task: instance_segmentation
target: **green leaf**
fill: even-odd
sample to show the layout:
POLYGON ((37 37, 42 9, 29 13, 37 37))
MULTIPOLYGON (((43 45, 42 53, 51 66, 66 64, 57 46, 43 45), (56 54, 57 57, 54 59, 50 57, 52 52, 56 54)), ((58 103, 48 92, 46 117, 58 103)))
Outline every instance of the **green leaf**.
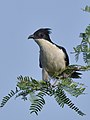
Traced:
POLYGON ((4 97, 3 97, 0 107, 3 107, 9 100, 10 99, 16 94, 20 91, 17 89, 17 86, 15 91, 11 90, 9 94, 8 92, 8 95, 4 97))
POLYGON ((75 103, 72 103, 72 102, 66 95, 61 86, 60 84, 57 88, 57 90, 55 92, 54 97, 59 105, 61 106, 59 107, 64 107, 65 104, 69 106, 69 107, 75 111, 80 115, 82 116, 85 115, 81 110, 78 110, 80 109, 73 104, 75 103))
POLYGON ((74 49, 75 53, 74 51, 75 55, 76 61, 78 61, 80 53, 82 53, 84 62, 88 65, 90 65, 90 56, 89 58, 90 50, 90 25, 88 25, 84 33, 80 33, 80 37, 82 38, 81 44, 76 46, 75 48, 74 46, 74 49))
POLYGON ((83 9, 81 10, 88 12, 90 12, 90 6, 86 5, 87 6, 83 9))

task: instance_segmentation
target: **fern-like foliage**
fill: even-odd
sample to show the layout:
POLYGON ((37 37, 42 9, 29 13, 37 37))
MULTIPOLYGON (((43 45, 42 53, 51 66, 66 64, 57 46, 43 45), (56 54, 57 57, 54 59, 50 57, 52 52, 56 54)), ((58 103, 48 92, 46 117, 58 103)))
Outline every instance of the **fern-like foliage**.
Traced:
POLYGON ((8 92, 8 95, 4 97, 3 97, 0 107, 3 107, 9 100, 9 99, 19 92, 19 90, 17 88, 17 86, 15 91, 11 90, 9 94, 8 92))
POLYGON ((68 98, 63 90, 62 86, 61 85, 60 83, 54 94, 54 96, 57 102, 60 106, 60 107, 64 107, 65 104, 69 106, 71 109, 75 110, 78 114, 82 116, 85 115, 81 110, 78 110, 80 109, 73 104, 75 103, 71 103, 73 102, 68 98))
POLYGON ((38 116, 38 112, 42 110, 43 106, 45 105, 45 101, 43 97, 45 96, 43 95, 47 95, 43 92, 40 92, 36 95, 34 95, 32 100, 31 101, 30 111, 32 111, 29 113, 33 113, 33 112, 37 114, 38 116))
POLYGON ((67 78, 66 76, 64 79, 61 75, 60 79, 57 79, 57 82, 54 84, 53 84, 49 81, 50 82, 41 81, 43 80, 39 81, 38 81, 30 77, 26 76, 25 77, 21 76, 17 77, 18 81, 15 93, 14 91, 11 91, 8 95, 3 98, 1 103, 1 107, 3 107, 12 96, 16 95, 16 97, 14 98, 20 97, 24 100, 28 100, 28 97, 31 103, 30 108, 30 113, 36 113, 37 116, 38 114, 38 112, 42 110, 42 109, 45 104, 45 97, 46 95, 50 96, 54 96, 55 99, 60 106, 60 107, 64 107, 65 104, 69 106, 69 108, 73 109, 75 111, 80 115, 82 116, 85 115, 80 109, 79 111, 79 108, 75 106, 73 102, 68 98, 66 94, 67 92, 73 96, 77 97, 82 94, 85 94, 83 93, 85 89, 85 88, 83 84, 77 83, 75 82, 70 78, 68 76, 70 76, 70 69, 74 71, 87 70, 87 69, 82 66, 83 67, 78 67, 74 65, 69 67, 63 72, 67 74, 67 78))
POLYGON ((90 64, 90 25, 88 25, 84 33, 80 33, 80 37, 82 38, 81 44, 76 46, 77 47, 74 47, 75 54, 76 60, 76 62, 79 58, 79 54, 82 53, 83 53, 83 58, 84 62, 88 64, 89 66, 90 64))

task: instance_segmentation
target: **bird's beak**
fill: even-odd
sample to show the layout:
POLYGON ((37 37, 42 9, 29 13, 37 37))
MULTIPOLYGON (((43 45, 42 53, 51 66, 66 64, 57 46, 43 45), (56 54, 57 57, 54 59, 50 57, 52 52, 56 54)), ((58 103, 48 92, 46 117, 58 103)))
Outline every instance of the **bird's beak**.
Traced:
POLYGON ((28 39, 34 39, 34 35, 33 34, 29 36, 28 39))

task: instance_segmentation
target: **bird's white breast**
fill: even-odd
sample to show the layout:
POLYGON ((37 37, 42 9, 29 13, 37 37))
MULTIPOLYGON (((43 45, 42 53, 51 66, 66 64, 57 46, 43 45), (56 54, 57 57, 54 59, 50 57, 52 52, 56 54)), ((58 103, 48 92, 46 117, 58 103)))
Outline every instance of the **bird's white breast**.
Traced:
POLYGON ((40 56, 42 67, 45 68, 48 73, 52 75, 53 74, 57 72, 59 72, 65 69, 65 55, 62 50, 63 49, 60 49, 55 45, 48 41, 43 39, 37 39, 39 40, 35 40, 39 46, 40 48, 40 56))

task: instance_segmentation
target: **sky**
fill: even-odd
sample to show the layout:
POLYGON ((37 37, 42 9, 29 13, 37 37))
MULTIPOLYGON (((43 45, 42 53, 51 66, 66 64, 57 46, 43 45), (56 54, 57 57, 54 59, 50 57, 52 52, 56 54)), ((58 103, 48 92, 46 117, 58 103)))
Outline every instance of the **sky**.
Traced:
MULTIPOLYGON (((14 90, 17 83, 17 77, 20 75, 30 76, 38 80, 41 80, 41 70, 39 67, 39 60, 38 62, 39 56, 39 48, 36 43, 32 40, 27 39, 29 35, 39 28, 48 27, 52 29, 51 39, 57 44, 65 47, 69 55, 70 60, 70 64, 78 64, 85 65, 80 55, 80 60, 76 63, 74 55, 73 55, 69 53, 73 51, 73 49, 76 45, 80 44, 80 40, 81 40, 79 36, 80 33, 84 32, 85 28, 90 24, 90 13, 83 12, 81 9, 88 5, 90 6, 90 1, 88 0, 67 0, 69 1, 63 0, 28 0, 0 0, 0 101, 1 101, 3 97, 9 93, 11 89, 14 90)), ((49 97, 46 97, 46 104, 43 109, 42 112, 41 111, 37 117, 35 114, 29 114, 30 103, 29 100, 24 102, 19 98, 17 99, 11 98, 7 104, 1 109, 0 110, 0 119, 5 120, 19 120, 56 120, 54 119, 60 120, 58 119, 67 120, 89 120, 90 118, 90 102, 89 104, 90 96, 90 86, 89 82, 90 76, 89 77, 90 71, 83 73, 82 79, 76 81, 83 83, 87 86, 86 91, 85 91, 87 94, 79 96, 78 98, 73 98, 75 97, 70 96, 70 98, 75 104, 77 106, 88 115, 82 117, 80 116, 75 112, 66 106, 63 109, 59 107, 54 99, 49 97)))

